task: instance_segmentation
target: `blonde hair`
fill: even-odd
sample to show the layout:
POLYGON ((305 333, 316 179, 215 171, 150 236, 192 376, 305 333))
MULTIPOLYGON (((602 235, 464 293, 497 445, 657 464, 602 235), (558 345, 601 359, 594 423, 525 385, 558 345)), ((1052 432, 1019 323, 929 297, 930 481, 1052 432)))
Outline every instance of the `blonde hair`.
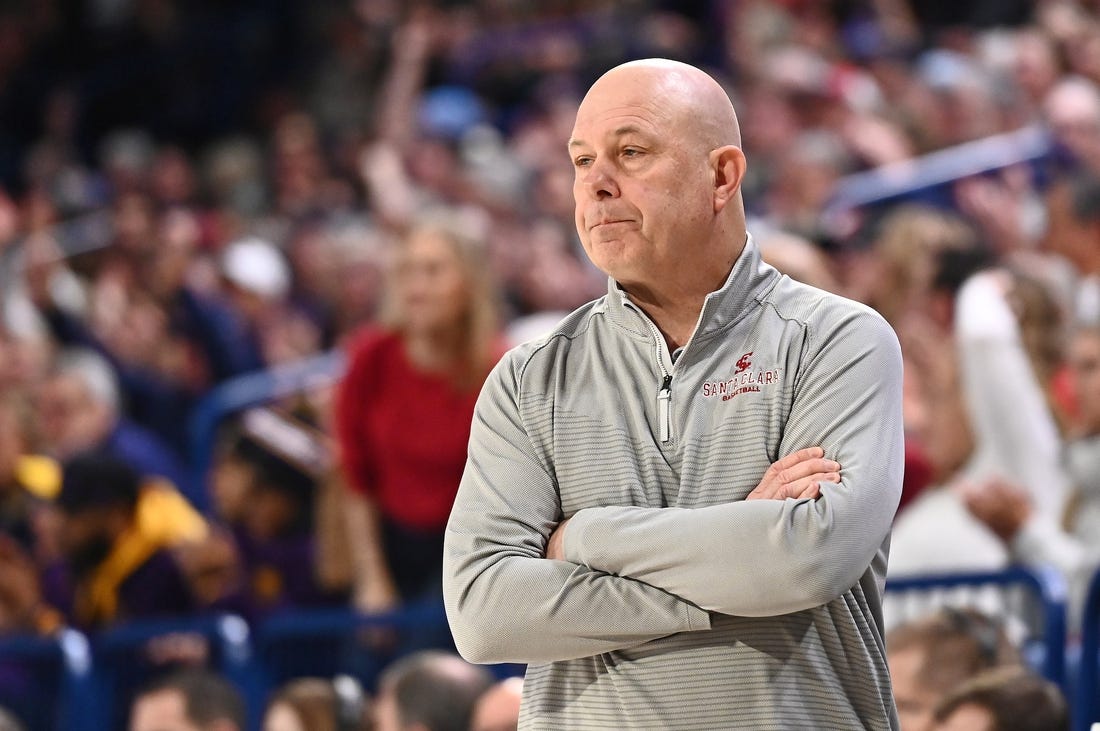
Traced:
MULTIPOLYGON (((459 362, 453 375, 455 383, 461 386, 479 385, 496 360, 499 335, 498 291, 489 260, 487 242, 473 221, 464 220, 456 212, 442 211, 428 215, 407 231, 399 246, 404 247, 415 238, 431 235, 448 242, 456 255, 467 285, 467 309, 459 325, 463 336, 459 362)), ((386 327, 398 332, 405 331, 405 323, 392 270, 400 261, 403 253, 399 251, 391 264, 391 275, 387 279, 379 320, 386 327)))
POLYGON ((972 227, 959 216, 923 205, 907 204, 888 214, 880 225, 880 232, 874 241, 874 249, 881 261, 884 269, 880 288, 875 302, 869 303, 891 323, 896 324, 918 299, 930 289, 935 273, 937 255, 945 249, 964 250, 978 247, 978 239, 972 227))

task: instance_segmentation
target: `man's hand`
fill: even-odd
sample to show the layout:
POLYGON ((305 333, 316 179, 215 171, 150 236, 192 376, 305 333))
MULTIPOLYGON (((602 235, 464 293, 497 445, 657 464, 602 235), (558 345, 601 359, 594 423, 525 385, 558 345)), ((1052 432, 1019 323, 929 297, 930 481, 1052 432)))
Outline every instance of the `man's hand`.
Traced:
POLYGON ((549 559, 564 560, 564 530, 570 519, 566 519, 559 524, 553 531, 548 540, 545 553, 545 557, 549 559))
POLYGON ((816 498, 820 496, 820 482, 839 482, 840 478, 839 471, 841 467, 837 462, 824 458, 824 450, 819 447, 811 447, 794 452, 784 457, 771 465, 758 485, 746 498, 746 500, 768 499, 781 500, 789 498, 816 498))

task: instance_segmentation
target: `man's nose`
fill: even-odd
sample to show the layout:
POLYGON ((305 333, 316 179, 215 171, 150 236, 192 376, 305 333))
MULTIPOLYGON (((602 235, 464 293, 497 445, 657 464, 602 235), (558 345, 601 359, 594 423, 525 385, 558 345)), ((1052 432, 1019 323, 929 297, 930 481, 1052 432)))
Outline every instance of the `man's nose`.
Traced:
POLYGON ((613 172, 608 164, 597 160, 586 170, 583 180, 585 190, 595 199, 600 200, 619 196, 619 190, 613 172))

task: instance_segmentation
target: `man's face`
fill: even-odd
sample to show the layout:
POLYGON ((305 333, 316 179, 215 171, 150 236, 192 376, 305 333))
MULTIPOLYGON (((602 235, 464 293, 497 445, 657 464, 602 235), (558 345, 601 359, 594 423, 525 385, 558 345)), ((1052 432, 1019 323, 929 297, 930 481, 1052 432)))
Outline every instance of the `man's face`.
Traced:
POLYGON ((709 184, 714 179, 708 165, 708 154, 690 119, 684 119, 662 99, 659 87, 644 75, 632 74, 598 81, 581 104, 568 148, 574 167, 575 221, 582 244, 593 263, 629 290, 632 285, 650 286, 676 270, 696 265, 691 259, 692 246, 712 220, 715 211, 709 184))
POLYGON ((130 731, 205 731, 187 717, 185 699, 179 691, 169 689, 152 693, 141 697, 135 702, 131 712, 130 731))

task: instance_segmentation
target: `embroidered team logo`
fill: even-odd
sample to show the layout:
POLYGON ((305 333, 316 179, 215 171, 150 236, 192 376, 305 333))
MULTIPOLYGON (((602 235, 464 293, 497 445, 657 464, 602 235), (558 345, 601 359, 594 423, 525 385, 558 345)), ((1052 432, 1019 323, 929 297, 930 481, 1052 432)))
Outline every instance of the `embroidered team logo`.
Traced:
POLYGON ((707 381, 702 384, 701 392, 704 397, 711 398, 720 398, 723 402, 745 393, 760 392, 763 388, 773 386, 779 382, 780 370, 775 368, 769 369, 753 369, 752 360, 753 352, 751 351, 741 356, 736 362, 733 376, 725 381, 707 381))

